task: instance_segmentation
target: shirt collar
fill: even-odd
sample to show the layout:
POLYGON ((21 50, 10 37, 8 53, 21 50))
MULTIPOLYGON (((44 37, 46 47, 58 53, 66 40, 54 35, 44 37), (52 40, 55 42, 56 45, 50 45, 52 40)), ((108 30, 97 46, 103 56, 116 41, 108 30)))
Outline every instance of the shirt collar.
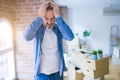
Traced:
POLYGON ((53 27, 50 28, 46 27, 46 31, 49 32, 51 32, 53 28, 53 27))

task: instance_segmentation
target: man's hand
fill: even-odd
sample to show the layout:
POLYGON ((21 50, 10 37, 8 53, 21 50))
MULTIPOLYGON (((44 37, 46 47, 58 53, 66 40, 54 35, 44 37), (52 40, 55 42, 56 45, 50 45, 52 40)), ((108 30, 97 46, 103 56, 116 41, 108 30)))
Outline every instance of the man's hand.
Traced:
POLYGON ((53 7, 53 11, 56 18, 61 15, 60 14, 59 8, 56 4, 52 2, 51 5, 53 7))
POLYGON ((39 14, 39 18, 40 16, 43 20, 45 17, 46 9, 48 5, 49 1, 45 2, 44 2, 40 5, 39 12, 38 16, 39 14))

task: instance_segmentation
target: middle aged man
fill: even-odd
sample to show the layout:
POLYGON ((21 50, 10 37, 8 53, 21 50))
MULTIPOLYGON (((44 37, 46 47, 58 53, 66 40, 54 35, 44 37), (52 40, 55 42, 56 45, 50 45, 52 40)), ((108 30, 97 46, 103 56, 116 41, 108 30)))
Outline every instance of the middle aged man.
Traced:
POLYGON ((50 1, 47 1, 43 3, 40 6, 39 12, 39 16, 32 22, 26 30, 24 34, 25 39, 28 41, 32 40, 34 37, 35 43, 34 47, 35 49, 35 63, 34 67, 35 71, 35 75, 34 80, 63 80, 63 71, 67 70, 66 69, 65 63, 64 61, 63 48, 62 39, 65 39, 71 41, 74 37, 73 33, 70 28, 63 19, 60 15, 59 8, 55 3, 50 1))

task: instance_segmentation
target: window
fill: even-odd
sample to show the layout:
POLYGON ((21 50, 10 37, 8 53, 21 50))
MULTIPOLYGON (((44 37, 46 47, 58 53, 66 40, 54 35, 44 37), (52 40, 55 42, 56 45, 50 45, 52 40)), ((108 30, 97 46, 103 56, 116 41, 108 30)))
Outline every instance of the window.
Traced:
POLYGON ((12 27, 10 23, 7 19, 3 18, 0 18, 0 80, 13 80, 15 77, 15 72, 14 57, 13 43, 12 28, 12 27))

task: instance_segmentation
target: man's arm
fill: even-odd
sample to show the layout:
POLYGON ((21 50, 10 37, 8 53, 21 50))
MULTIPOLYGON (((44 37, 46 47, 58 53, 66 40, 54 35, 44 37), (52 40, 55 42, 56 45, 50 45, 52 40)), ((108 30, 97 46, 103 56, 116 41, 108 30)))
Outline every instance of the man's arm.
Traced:
POLYGON ((61 33, 63 38, 70 41, 74 38, 74 35, 70 28, 65 22, 61 16, 60 16, 55 19, 55 23, 56 23, 61 33))
POLYGON ((74 37, 74 35, 69 26, 68 26, 60 15, 59 8, 56 4, 52 2, 51 5, 53 7, 53 11, 56 19, 55 18, 55 23, 56 23, 61 33, 63 38, 67 40, 72 40, 74 37))
POLYGON ((32 40, 35 36, 39 28, 42 26, 43 22, 42 18, 38 17, 35 19, 36 20, 32 22, 29 26, 24 33, 24 38, 28 41, 32 40))
POLYGON ((26 30, 24 34, 25 39, 28 41, 32 40, 35 36, 38 30, 42 25, 44 23, 44 19, 46 11, 46 7, 48 6, 49 1, 45 1, 47 2, 43 2, 40 6, 38 15, 40 16, 38 17, 37 17, 35 21, 32 22, 26 30))

